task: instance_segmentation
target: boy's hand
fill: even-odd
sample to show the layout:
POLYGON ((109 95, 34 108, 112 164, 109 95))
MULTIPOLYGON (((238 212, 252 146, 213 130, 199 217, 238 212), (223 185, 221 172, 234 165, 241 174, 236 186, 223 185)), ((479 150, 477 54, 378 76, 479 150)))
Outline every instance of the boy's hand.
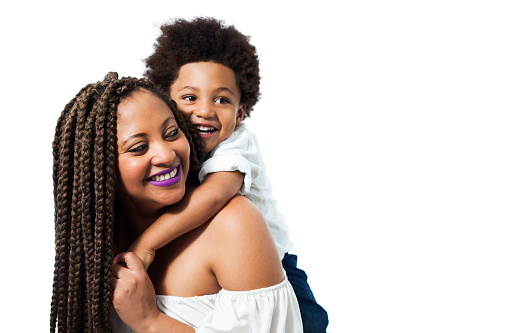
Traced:
POLYGON ((147 270, 149 266, 152 262, 153 261, 155 256, 155 252, 154 250, 149 248, 142 245, 140 241, 140 237, 139 236, 132 244, 128 250, 128 252, 132 252, 136 254, 140 259, 143 263, 146 270, 147 270))

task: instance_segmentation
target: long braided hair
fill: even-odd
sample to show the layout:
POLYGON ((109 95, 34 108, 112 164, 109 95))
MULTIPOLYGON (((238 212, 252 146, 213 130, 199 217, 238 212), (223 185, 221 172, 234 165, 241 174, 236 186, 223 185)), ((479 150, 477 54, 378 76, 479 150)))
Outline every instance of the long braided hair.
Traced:
POLYGON ((85 86, 65 107, 58 120, 53 145, 53 178, 55 213, 55 245, 56 253, 50 321, 50 331, 55 333, 57 325, 58 332, 111 332, 110 315, 112 304, 112 276, 111 267, 113 259, 114 225, 117 207, 115 194, 116 182, 117 152, 116 126, 117 120, 117 106, 134 91, 138 89, 146 89, 163 99, 172 111, 180 128, 188 139, 191 148, 189 180, 197 179, 198 155, 202 147, 195 129, 177 110, 175 103, 146 79, 126 78, 118 79, 118 74, 111 72, 101 81, 85 86))

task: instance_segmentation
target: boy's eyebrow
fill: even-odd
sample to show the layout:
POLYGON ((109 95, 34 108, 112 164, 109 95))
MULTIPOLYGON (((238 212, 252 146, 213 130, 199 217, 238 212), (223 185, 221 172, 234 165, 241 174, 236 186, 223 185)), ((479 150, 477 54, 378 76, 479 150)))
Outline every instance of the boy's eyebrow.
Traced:
POLYGON ((229 88, 225 87, 219 87, 221 88, 217 88, 216 91, 228 91, 231 95, 235 96, 235 95, 229 88))
POLYGON ((188 89, 192 90, 199 91, 199 88, 194 87, 190 86, 185 86, 182 88, 178 89, 178 92, 183 90, 188 89))
MULTIPOLYGON (((179 92, 186 89, 197 91, 201 90, 200 89, 196 87, 190 86, 185 86, 182 88, 178 89, 178 93, 179 92)), ((217 92, 222 91, 227 91, 234 96, 236 95, 232 92, 232 90, 226 87, 220 87, 216 89, 217 92)))

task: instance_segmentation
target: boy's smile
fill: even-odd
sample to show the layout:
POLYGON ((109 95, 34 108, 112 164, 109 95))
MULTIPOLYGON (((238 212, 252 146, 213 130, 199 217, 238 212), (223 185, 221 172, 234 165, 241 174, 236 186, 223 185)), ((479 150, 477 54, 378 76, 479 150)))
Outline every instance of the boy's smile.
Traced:
POLYGON ((218 130, 212 126, 201 125, 197 125, 199 126, 196 126, 200 135, 203 139, 207 139, 214 135, 214 133, 218 130))
POLYGON ((238 88, 233 70, 223 65, 212 62, 197 62, 184 65, 180 68, 178 77, 170 87, 170 96, 177 104, 179 109, 197 128, 204 144, 204 152, 210 152, 221 142, 229 137, 244 118, 246 107, 240 103, 240 92, 238 88))

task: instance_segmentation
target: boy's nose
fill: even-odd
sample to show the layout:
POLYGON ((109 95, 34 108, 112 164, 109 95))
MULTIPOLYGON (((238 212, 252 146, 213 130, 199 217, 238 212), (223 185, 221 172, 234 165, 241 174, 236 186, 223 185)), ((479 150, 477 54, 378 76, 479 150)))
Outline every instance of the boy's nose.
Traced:
POLYGON ((195 109, 194 113, 197 117, 208 119, 206 118, 211 118, 213 115, 212 103, 209 102, 211 101, 206 100, 198 104, 198 108, 195 109))

